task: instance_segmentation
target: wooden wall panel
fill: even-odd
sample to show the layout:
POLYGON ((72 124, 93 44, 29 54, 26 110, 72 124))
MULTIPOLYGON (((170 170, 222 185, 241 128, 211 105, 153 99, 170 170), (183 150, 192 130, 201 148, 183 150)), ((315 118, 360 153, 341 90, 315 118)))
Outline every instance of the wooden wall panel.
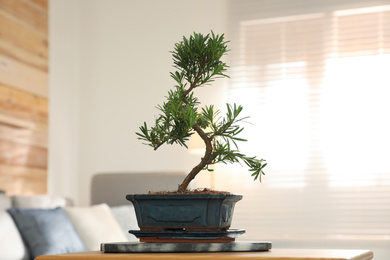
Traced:
POLYGON ((17 166, 12 166, 8 165, 0 164, 0 170, 3 174, 0 175, 0 190, 6 190, 8 194, 21 194, 25 195, 38 194, 45 194, 47 190, 46 185, 47 174, 46 170, 17 166), (12 185, 9 184, 12 183, 12 185))
MULTIPOLYGON (((35 27, 30 24, 27 24, 20 18, 3 10, 4 11, 0 11, 0 32, 1 38, 32 53, 34 53, 42 57, 47 58, 48 56, 48 38, 47 34, 40 31, 35 27)), ((10 1, 24 1, 22 0, 7 0, 10 1)), ((15 14, 21 16, 23 14, 15 14)))
MULTIPOLYGON (((47 3, 44 3, 44 5, 36 4, 32 1, 26 1, 4 0, 0 0, 0 9, 7 13, 11 14, 15 18, 24 21, 27 26, 33 27, 47 35, 48 29, 47 3)), ((41 2, 47 2, 46 0, 41 2)))
POLYGON ((30 168, 47 169, 47 149, 40 147, 35 147, 30 145, 22 144, 4 140, 0 140, 0 164, 10 165, 25 166, 30 168))
POLYGON ((47 87, 48 83, 48 77, 47 72, 38 69, 2 55, 0 55, 0 81, 5 84, 40 96, 47 97, 48 95, 48 91, 47 87))
POLYGON ((30 2, 37 6, 38 6, 45 10, 48 10, 48 1, 46 0, 31 0, 30 2))
POLYGON ((48 7, 48 0, 0 0, 0 190, 4 190, 10 195, 45 194, 47 190, 48 132, 48 7))
POLYGON ((16 127, 8 125, 4 123, 0 125, 0 140, 10 141, 10 142, 29 145, 37 147, 46 148, 48 147, 48 132, 47 125, 43 125, 37 124, 33 125, 34 128, 30 128, 28 121, 21 121, 27 126, 26 128, 22 127, 16 127))
POLYGON ((0 113, 5 114, 12 115, 16 117, 24 119, 43 123, 47 122, 48 114, 48 105, 47 98, 39 96, 17 89, 0 84, 0 113))
POLYGON ((48 59, 35 54, 23 49, 23 48, 19 47, 0 38, 0 55, 2 55, 7 56, 17 61, 19 61, 27 65, 38 68, 44 71, 48 71, 48 59))

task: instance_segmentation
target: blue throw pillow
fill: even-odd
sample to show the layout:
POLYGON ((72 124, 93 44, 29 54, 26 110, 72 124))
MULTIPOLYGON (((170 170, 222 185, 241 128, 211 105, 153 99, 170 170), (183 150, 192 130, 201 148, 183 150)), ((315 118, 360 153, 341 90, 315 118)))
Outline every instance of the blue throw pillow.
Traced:
POLYGON ((85 251, 86 250, 82 242, 65 212, 61 208, 49 209, 21 209, 14 208, 7 210, 11 215, 28 247, 33 259, 39 255, 69 253, 85 251))

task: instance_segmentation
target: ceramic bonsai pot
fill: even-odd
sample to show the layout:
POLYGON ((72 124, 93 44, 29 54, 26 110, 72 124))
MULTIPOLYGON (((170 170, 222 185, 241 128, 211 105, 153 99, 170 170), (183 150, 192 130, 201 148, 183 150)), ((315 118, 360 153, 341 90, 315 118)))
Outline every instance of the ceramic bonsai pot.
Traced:
POLYGON ((140 230, 152 231, 159 230, 176 230, 197 231, 201 230, 206 231, 224 231, 228 230, 231 224, 235 203, 242 199, 242 195, 226 194, 129 194, 125 198, 132 202, 134 206, 138 223, 140 230))

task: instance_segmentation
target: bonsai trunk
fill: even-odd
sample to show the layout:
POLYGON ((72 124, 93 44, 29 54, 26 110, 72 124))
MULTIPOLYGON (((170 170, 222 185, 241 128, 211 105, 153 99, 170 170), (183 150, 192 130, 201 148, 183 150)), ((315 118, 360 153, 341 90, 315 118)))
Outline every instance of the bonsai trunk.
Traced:
POLYGON ((193 128, 196 132, 202 138, 205 143, 206 147, 205 150, 205 154, 201 159, 200 163, 194 167, 186 177, 183 182, 179 185, 178 192, 183 192, 187 189, 189 184, 196 176, 210 161, 212 153, 213 148, 212 145, 211 140, 205 133, 198 125, 194 125, 193 128))

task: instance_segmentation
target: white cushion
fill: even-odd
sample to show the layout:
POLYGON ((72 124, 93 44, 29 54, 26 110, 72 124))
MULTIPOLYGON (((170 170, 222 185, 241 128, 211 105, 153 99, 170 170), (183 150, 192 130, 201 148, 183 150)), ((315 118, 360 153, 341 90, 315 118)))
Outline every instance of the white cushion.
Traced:
POLYGON ((58 207, 62 207, 67 206, 67 202, 66 198, 57 196, 35 195, 33 196, 13 196, 11 197, 12 201, 12 205, 14 208, 31 209, 52 209, 58 207))
POLYGON ((87 207, 65 207, 64 209, 79 236, 83 242, 88 251, 100 250, 100 243, 117 242, 126 242, 128 241, 119 225, 107 204, 101 204, 87 207))
POLYGON ((13 220, 7 211, 0 211, 0 259, 14 260, 29 259, 28 251, 26 246, 24 244, 20 234, 13 220))

